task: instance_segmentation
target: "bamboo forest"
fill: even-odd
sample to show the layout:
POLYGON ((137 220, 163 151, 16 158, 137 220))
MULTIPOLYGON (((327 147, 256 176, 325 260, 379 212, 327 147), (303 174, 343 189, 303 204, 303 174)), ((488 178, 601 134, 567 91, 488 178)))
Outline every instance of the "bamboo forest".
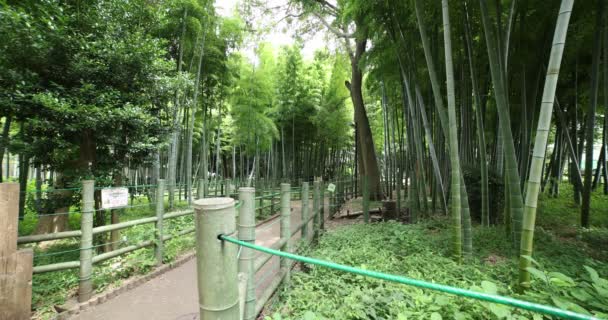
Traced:
POLYGON ((0 320, 45 319, 175 320, 394 319, 608 319, 608 1, 602 0, 0 0, 0 320))

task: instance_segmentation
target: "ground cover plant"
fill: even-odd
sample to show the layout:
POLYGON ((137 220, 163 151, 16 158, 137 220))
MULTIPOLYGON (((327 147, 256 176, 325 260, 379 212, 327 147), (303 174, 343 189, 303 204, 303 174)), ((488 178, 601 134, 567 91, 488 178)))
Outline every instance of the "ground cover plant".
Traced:
MULTIPOLYGON (((512 248, 504 239, 505 230, 500 227, 482 228, 476 227, 474 231, 477 250, 464 264, 458 264, 449 257, 449 234, 446 230, 447 219, 441 218, 413 225, 390 222, 367 225, 362 224, 340 227, 325 234, 320 240, 318 246, 303 254, 317 258, 366 269, 395 274, 482 292, 504 295, 537 302, 600 317, 608 317, 608 257, 604 256, 600 259, 588 258, 593 252, 603 250, 580 241, 566 242, 548 232, 540 231, 537 240, 537 251, 531 271, 534 277, 532 289, 523 294, 518 293, 516 280, 517 259, 512 256, 512 248)), ((540 315, 490 303, 485 303, 412 287, 345 273, 325 268, 303 266, 301 272, 294 273, 291 286, 283 291, 278 302, 273 305, 274 314, 265 319, 494 319, 544 319, 540 315)))

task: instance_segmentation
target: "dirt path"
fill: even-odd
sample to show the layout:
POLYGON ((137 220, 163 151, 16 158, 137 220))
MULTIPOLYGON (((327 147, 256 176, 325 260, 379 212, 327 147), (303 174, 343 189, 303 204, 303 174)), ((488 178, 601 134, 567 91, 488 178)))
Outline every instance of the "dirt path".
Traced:
MULTIPOLYGON (((196 281, 196 261, 193 259, 180 266, 161 275, 147 282, 140 286, 119 295, 104 303, 85 310, 69 319, 90 320, 131 320, 136 319, 157 320, 189 320, 198 318, 198 295, 196 281)), ((280 222, 278 218, 256 227, 256 244, 268 246, 280 239, 280 222)), ((259 297, 279 271, 279 257, 273 257, 256 275, 256 292, 259 297)), ((291 224, 292 230, 301 222, 301 201, 292 201, 291 224)), ((300 231, 291 240, 294 245, 300 239, 300 231)), ((326 198, 326 218, 329 204, 326 198)), ((312 231, 312 220, 309 227, 312 231)), ((312 200, 309 206, 312 210, 312 200)))

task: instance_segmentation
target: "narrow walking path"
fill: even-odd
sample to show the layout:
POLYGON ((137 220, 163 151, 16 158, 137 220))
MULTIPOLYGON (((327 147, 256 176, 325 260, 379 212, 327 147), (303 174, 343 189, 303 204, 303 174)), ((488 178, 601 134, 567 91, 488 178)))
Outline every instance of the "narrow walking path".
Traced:
MULTIPOLYGON (((70 318, 82 320, 131 320, 135 319, 158 320, 183 320, 198 319, 198 296, 196 280, 196 260, 192 259, 184 264, 157 277, 102 304, 89 308, 70 318)), ((256 244, 269 246, 280 239, 280 219, 275 219, 256 227, 256 244)), ((259 297, 263 291, 272 281, 279 271, 279 257, 273 257, 256 275, 256 292, 259 297)), ((301 201, 292 201, 291 223, 292 231, 301 223, 301 201)), ((294 245, 300 238, 301 233, 297 232, 291 240, 294 245)), ((325 198, 326 219, 329 203, 325 198)), ((312 211, 312 200, 308 206, 312 211)), ((309 227, 312 231, 312 220, 309 227)))

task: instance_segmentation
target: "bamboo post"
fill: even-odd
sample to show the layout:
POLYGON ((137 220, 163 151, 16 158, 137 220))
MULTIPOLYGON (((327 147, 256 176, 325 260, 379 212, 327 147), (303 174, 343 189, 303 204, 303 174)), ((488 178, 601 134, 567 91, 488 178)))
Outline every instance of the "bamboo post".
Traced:
POLYGON ((314 229, 313 236, 315 240, 317 240, 319 235, 320 222, 319 219, 319 211, 320 205, 319 201, 320 191, 320 181, 314 181, 313 184, 313 189, 314 187, 313 194, 313 231, 314 229))
POLYGON ((398 169, 397 172, 396 191, 397 195, 396 196, 396 203, 397 215, 398 217, 401 213, 401 185, 402 181, 401 176, 401 169, 398 169))
POLYGON ((226 197, 230 197, 232 192, 231 187, 231 180, 229 179, 225 179, 224 182, 224 196, 226 197))
MULTIPOLYGON (((309 215, 308 209, 309 199, 309 186, 308 182, 303 182, 302 184, 301 197, 301 204, 302 202, 301 209, 301 218, 303 222, 308 221, 309 215)), ((308 222, 307 222, 302 226, 301 235, 302 239, 307 240, 308 238, 308 222)))
POLYGON ((94 180, 86 180, 82 182, 82 203, 81 226, 80 262, 79 273, 79 288, 78 301, 83 302, 89 300, 92 295, 92 280, 93 236, 93 223, 94 201, 94 180))
MULTIPOLYGON (((238 221, 238 236, 239 240, 255 243, 255 198, 255 188, 243 187, 239 189, 239 199, 242 203, 239 210, 238 221)), ((255 253, 252 249, 242 247, 240 253, 238 263, 238 270, 239 274, 244 273, 247 277, 247 281, 244 305, 244 320, 252 320, 256 318, 255 309, 256 302, 255 283, 255 274, 253 264, 255 257, 255 253)))
POLYGON ((206 193, 205 192, 205 184, 206 180, 204 179, 199 179, 199 181, 197 191, 197 199, 201 199, 205 197, 206 193))
POLYGON ((341 206, 343 204, 344 190, 344 185, 342 180, 338 180, 337 184, 338 188, 337 201, 339 206, 341 206))
MULTIPOLYGON (((280 224, 280 237, 285 243, 281 249, 282 251, 287 252, 291 252, 291 248, 290 244, 291 234, 290 224, 291 216, 290 218, 291 210, 290 204, 291 192, 291 188, 289 183, 281 183, 281 201, 280 205, 281 209, 280 224)), ((285 272, 285 276, 284 280, 285 284, 290 284, 290 265, 289 260, 285 258, 280 258, 280 267, 283 272, 285 272)))
POLYGON ((319 207, 320 207, 319 213, 320 217, 320 229, 323 230, 325 229, 325 201, 324 194, 325 192, 324 185, 323 181, 320 181, 320 200, 319 198, 320 203, 319 207))
POLYGON ((275 207, 274 209, 275 203, 275 194, 271 187, 270 192, 270 197, 271 201, 270 206, 270 216, 274 215, 274 213, 275 207))
POLYGON ((217 239, 219 234, 233 235, 236 231, 235 210, 235 201, 231 198, 209 198, 194 201, 196 236, 197 266, 197 279, 199 298, 199 313, 202 320, 239 319, 239 301, 237 267, 237 246, 230 244, 225 244, 217 239))
POLYGON ((0 320, 21 320, 30 319, 31 305, 31 286, 33 257, 33 253, 32 249, 27 249, 17 250, 18 223, 19 207, 19 183, 0 183, 0 320))
POLYGON ((164 200, 162 196, 164 194, 165 180, 159 178, 157 188, 157 199, 155 211, 157 220, 155 225, 156 229, 156 235, 157 237, 155 247, 155 255, 157 267, 158 266, 162 265, 163 259, 164 246, 163 239, 164 231, 163 233, 164 217, 164 200))
POLYGON ((331 192, 330 199, 330 213, 332 219, 334 217, 336 212, 337 212, 336 201, 336 190, 335 188, 333 192, 331 192))
POLYGON ((363 175, 363 188, 362 193, 363 191, 362 200, 364 219, 364 223, 369 223, 370 218, 369 209, 370 205, 369 200, 369 183, 367 175, 363 175))
MULTIPOLYGON (((260 197, 258 207, 260 211, 260 215, 263 215, 263 211, 266 210, 262 207, 264 207, 264 194, 263 190, 260 194, 260 197)), ((269 214, 272 215, 272 212, 269 214)))

